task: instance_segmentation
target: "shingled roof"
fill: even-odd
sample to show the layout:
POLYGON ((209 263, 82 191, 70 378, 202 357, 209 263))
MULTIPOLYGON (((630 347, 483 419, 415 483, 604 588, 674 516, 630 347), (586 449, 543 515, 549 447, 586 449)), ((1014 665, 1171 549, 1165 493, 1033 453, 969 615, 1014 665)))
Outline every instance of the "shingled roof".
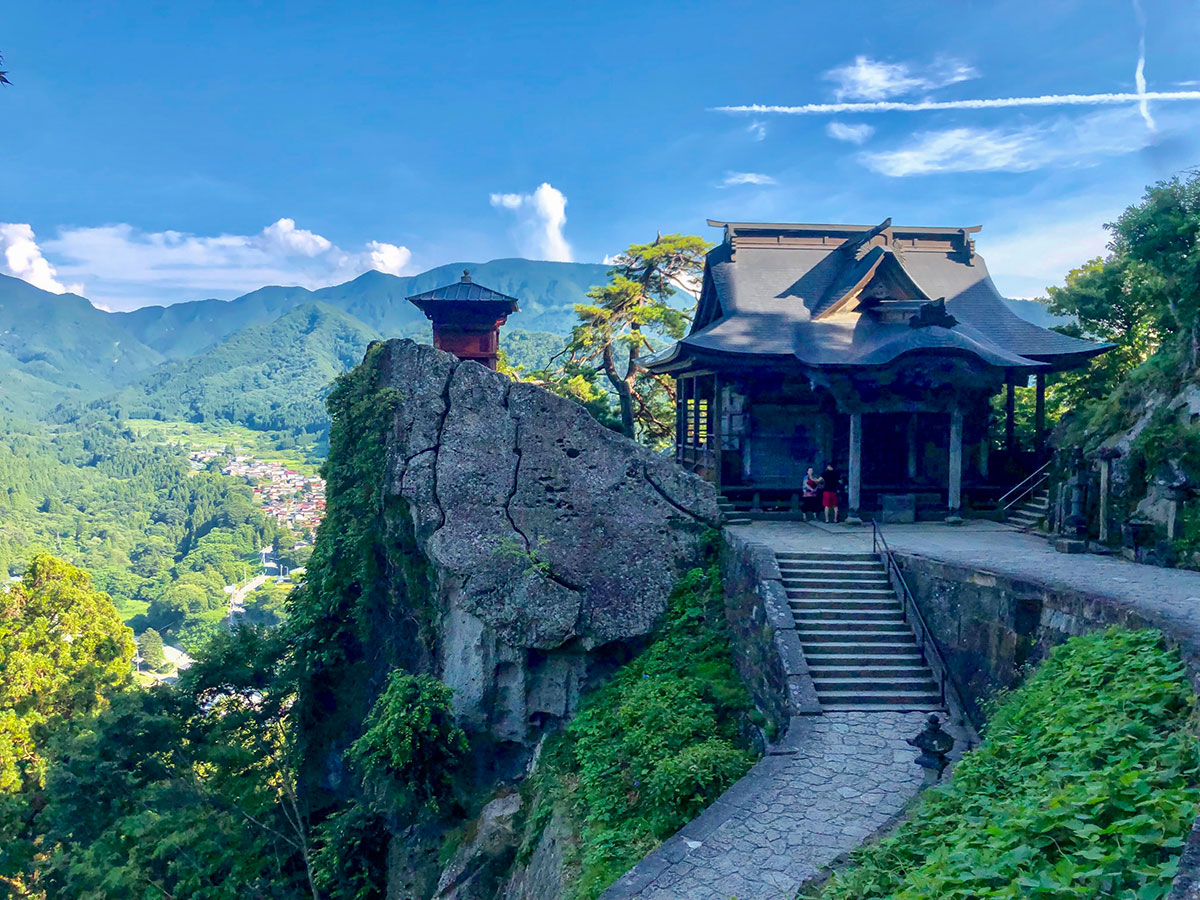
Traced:
POLYGON ((970 355, 996 367, 1049 371, 1077 367, 1111 346, 1077 339, 1035 325, 1012 313, 993 284, 983 259, 975 251, 973 236, 980 228, 893 227, 889 219, 877 226, 708 222, 725 229, 725 240, 708 254, 697 315, 689 335, 672 347, 643 361, 652 369, 672 368, 688 356, 791 357, 810 367, 882 366, 907 353, 936 352, 970 355), (946 312, 912 319, 909 313, 944 297, 946 312))
POLYGON ((406 298, 409 301, 419 306, 427 302, 462 302, 503 304, 509 306, 511 311, 517 311, 517 299, 473 282, 468 271, 464 269, 464 273, 460 281, 432 289, 406 298))

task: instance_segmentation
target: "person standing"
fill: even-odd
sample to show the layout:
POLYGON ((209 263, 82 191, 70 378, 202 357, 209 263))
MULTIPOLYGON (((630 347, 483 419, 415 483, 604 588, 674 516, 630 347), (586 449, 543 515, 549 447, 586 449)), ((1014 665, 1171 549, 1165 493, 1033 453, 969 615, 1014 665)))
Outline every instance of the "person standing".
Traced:
POLYGON ((810 466, 807 470, 802 486, 802 513, 805 521, 816 520, 820 517, 821 503, 820 491, 822 483, 820 478, 815 475, 814 468, 810 466))
POLYGON ((839 512, 840 475, 830 462, 824 470, 822 477, 823 486, 822 501, 826 522, 838 523, 839 512))

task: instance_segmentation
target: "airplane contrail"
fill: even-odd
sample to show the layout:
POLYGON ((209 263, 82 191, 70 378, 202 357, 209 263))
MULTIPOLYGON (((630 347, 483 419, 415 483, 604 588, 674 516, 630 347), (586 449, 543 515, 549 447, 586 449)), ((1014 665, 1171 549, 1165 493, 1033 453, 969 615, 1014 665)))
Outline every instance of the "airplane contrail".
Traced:
POLYGON ((1143 104, 1148 101, 1200 101, 1200 91, 1156 91, 1089 94, 1067 94, 1002 98, 937 101, 892 101, 815 103, 792 106, 758 104, 714 107, 712 111, 738 114, 743 113, 762 115, 799 115, 888 112, 894 111, 909 112, 955 109, 983 109, 1029 107, 1113 105, 1127 103, 1143 104))

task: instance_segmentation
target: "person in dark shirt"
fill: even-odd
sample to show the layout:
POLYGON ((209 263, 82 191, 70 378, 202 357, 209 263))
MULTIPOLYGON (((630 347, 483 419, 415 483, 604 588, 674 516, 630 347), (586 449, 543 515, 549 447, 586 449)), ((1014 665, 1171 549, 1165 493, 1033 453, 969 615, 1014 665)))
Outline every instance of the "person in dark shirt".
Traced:
POLYGON ((825 522, 838 522, 839 511, 840 475, 830 462, 824 470, 822 477, 823 486, 822 503, 825 515, 825 522))

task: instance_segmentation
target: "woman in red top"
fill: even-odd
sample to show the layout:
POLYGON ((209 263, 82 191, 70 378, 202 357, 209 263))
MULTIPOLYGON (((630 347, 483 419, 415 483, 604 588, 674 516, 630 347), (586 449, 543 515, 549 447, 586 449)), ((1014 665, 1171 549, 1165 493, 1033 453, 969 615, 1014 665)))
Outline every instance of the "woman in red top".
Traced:
POLYGON ((821 504, 820 489, 822 480, 815 476, 813 467, 808 467, 802 486, 802 513, 804 520, 808 521, 810 517, 814 520, 820 517, 821 504))

